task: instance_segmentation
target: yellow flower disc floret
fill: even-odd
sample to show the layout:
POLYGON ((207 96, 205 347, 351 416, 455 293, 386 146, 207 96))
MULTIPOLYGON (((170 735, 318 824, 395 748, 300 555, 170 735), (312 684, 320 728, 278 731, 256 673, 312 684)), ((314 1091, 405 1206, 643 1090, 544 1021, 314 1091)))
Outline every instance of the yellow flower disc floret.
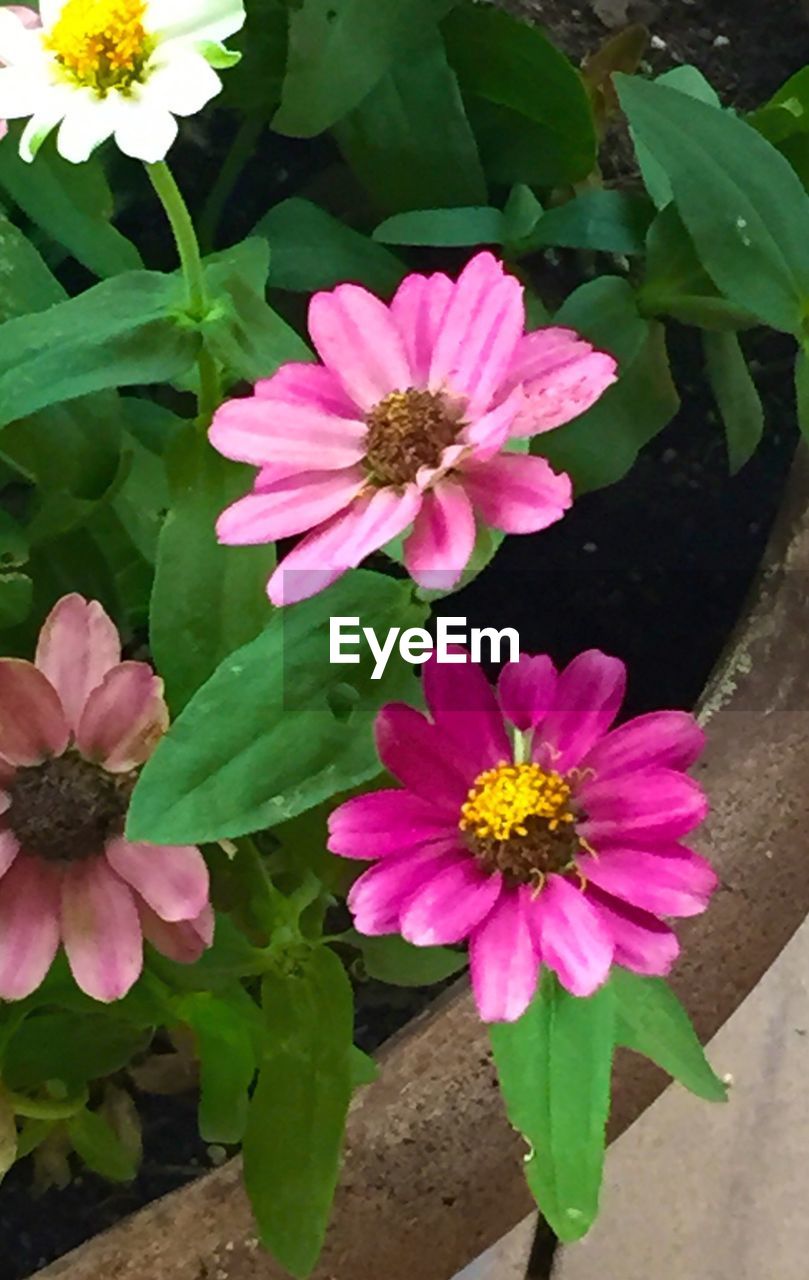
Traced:
POLYGON ((145 0, 67 0, 56 23, 46 38, 47 47, 55 54, 57 62, 72 81, 93 89, 102 96, 112 89, 125 90, 142 77, 145 64, 153 49, 153 44, 143 25, 146 8, 145 0))

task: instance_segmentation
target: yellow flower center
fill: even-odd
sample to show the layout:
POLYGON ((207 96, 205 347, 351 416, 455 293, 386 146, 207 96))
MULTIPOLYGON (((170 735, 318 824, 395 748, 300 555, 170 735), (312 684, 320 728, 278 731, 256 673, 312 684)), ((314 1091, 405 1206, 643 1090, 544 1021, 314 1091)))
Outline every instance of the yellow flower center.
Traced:
POLYGON ((143 25, 146 8, 145 0, 67 0, 56 23, 46 39, 46 45, 52 51, 68 78, 103 95, 113 88, 125 90, 142 78, 144 67, 154 46, 143 25))
POLYGON ((454 443, 462 425, 459 413, 450 406, 441 395, 425 390, 410 388, 404 391, 393 391, 367 414, 366 466, 374 480, 380 485, 406 485, 414 480, 421 467, 438 467, 445 448, 454 443))
POLYGON ((511 764, 503 763, 480 774, 476 779, 461 810, 459 825, 481 868, 489 873, 503 872, 512 883, 533 883, 540 887, 548 873, 575 869, 575 853, 585 846, 576 833, 571 785, 561 774, 532 763, 511 764))

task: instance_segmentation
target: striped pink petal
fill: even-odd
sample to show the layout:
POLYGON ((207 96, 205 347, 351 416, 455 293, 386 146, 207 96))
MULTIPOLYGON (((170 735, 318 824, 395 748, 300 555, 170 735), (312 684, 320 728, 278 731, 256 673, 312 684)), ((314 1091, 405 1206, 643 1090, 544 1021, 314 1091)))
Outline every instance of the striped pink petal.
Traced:
POLYGON ((151 754, 168 725, 168 714, 163 695, 163 683, 146 664, 132 661, 122 663, 108 672, 99 686, 91 692, 79 724, 76 739, 79 750, 89 759, 97 761, 111 772, 127 772, 144 763, 151 754))
POLYGON ((347 470, 307 472, 263 484, 260 491, 253 492, 226 508, 217 521, 216 530, 219 541, 229 545, 259 544, 293 536, 321 524, 350 504, 367 484, 367 475, 359 466, 347 470))
POLYGON ((19 856, 0 881, 0 998, 8 1000, 22 999, 36 989, 44 979, 55 956, 59 943, 59 874, 57 869, 29 856, 19 856))
POLYGON ((499 455, 484 463, 470 462, 463 470, 463 484, 475 508, 488 524, 507 533, 526 533, 539 531, 558 521, 572 505, 572 484, 567 473, 556 473, 544 458, 505 453, 499 455))
POLYGON ((113 870, 164 920, 174 922, 193 919, 202 911, 208 901, 209 877, 207 866, 198 848, 194 846, 171 846, 132 842, 120 838, 110 842, 106 849, 106 857, 113 870))
POLYGON ((82 596, 74 593, 65 596, 55 605, 46 619, 39 634, 35 663, 59 694, 64 712, 71 729, 75 731, 90 692, 98 685, 109 670, 121 661, 121 645, 117 629, 98 601, 86 601, 82 596))
POLYGON ((480 1016, 485 1022, 515 1021, 521 1017, 534 997, 539 973, 540 954, 533 939, 528 918, 528 897, 523 889, 504 891, 495 907, 473 933, 470 940, 470 968, 473 991, 480 1016))
POLYGON ((63 873, 61 918, 63 941, 72 973, 79 987, 96 1000, 110 1002, 123 997, 139 977, 142 967, 142 935, 139 917, 132 890, 114 872, 103 856, 69 864, 63 873))
POLYGON ((372 294, 357 285, 343 284, 331 291, 314 294, 310 304, 308 321, 310 336, 323 362, 339 381, 352 401, 367 412, 394 390, 404 390, 412 385, 413 377, 404 341, 388 307, 372 294))
POLYGON ((421 508, 416 517, 412 531, 404 545, 405 564, 410 575, 421 587, 430 590, 449 590, 458 583, 473 553, 476 537, 476 526, 474 514, 470 501, 461 485, 448 479, 425 493, 421 508))
POLYGON ((4 658, 0 660, 0 754, 13 765, 33 765, 48 757, 62 754, 68 745, 70 731, 59 696, 45 675, 33 664, 20 659, 4 658))
POLYGON ((438 273, 430 276, 411 274, 403 280, 391 302, 390 311, 401 335, 407 354, 414 386, 426 386, 433 352, 446 308, 455 288, 454 283, 444 274, 438 273))

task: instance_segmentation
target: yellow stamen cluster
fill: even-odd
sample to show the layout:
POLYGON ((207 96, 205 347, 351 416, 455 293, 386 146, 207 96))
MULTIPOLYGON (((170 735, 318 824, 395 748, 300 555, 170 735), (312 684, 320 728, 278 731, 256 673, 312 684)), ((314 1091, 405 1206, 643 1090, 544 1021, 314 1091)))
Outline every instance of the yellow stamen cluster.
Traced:
POLYGON ((526 822, 529 818, 546 818, 549 832, 554 832, 576 820, 569 807, 571 788, 559 773, 544 770, 535 763, 509 764, 503 763, 480 774, 468 794, 468 798, 461 808, 460 828, 482 839, 507 840, 514 836, 525 837, 529 834, 526 822))
POLYGON ((47 45, 69 78, 102 94, 113 88, 128 88, 141 77, 144 65, 151 51, 151 43, 143 24, 146 8, 145 0, 67 0, 56 23, 47 38, 47 45))

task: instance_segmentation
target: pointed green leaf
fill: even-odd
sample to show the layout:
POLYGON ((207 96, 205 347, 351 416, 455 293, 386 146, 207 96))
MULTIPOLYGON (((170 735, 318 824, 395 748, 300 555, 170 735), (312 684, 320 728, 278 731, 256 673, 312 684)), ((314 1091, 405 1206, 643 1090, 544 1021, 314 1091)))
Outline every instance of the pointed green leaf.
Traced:
POLYGON ((735 475, 753 455, 761 440, 765 423, 762 403, 735 332, 704 332, 703 339, 707 372, 725 428, 730 472, 735 475))
POLYGON ((131 1181, 137 1174, 137 1165, 133 1155, 115 1133, 109 1123, 99 1113, 84 1109, 69 1118, 66 1123, 68 1135, 75 1150, 89 1168, 109 1180, 124 1182, 131 1181))
POLYGON ((405 274, 405 266, 386 249, 311 202, 298 197, 292 197, 277 204, 262 217, 253 230, 253 235, 263 237, 271 246, 270 285, 275 288, 305 293, 332 288, 347 280, 356 281, 381 296, 390 296, 405 274))
POLYGON ((250 1026, 238 1006, 221 995, 200 992, 183 998, 178 1007, 178 1016, 192 1028, 196 1036, 200 1068, 199 1130, 204 1141, 230 1144, 242 1141, 247 1121, 248 1091, 256 1071, 256 1062, 250 1026))

